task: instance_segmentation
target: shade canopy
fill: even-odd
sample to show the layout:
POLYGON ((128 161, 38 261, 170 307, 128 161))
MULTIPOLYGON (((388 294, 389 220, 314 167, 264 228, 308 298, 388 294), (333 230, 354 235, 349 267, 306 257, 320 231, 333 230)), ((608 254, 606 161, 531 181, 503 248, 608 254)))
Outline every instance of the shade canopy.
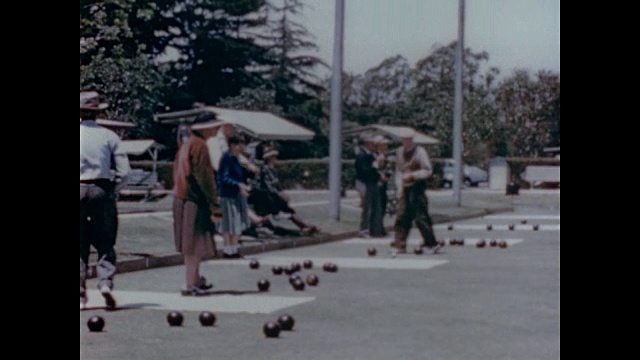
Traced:
POLYGON ((143 139, 141 140, 123 140, 121 143, 121 147, 126 154, 139 156, 152 149, 156 149, 163 146, 150 139, 143 139))
POLYGON ((129 122, 118 121, 114 120, 104 119, 98 119, 97 118, 96 123, 102 126, 112 128, 131 128, 136 127, 136 124, 129 122))
MULTIPOLYGON (((406 133, 409 130, 415 130, 411 128, 403 126, 381 125, 376 124, 357 128, 355 129, 345 130, 343 133, 344 136, 356 136, 362 133, 367 132, 378 133, 391 138, 394 142, 399 142, 401 135, 406 133)), ((414 143, 422 145, 435 145, 441 143, 437 139, 423 133, 415 131, 414 139, 414 143)))
POLYGON ((265 141, 286 140, 305 141, 310 140, 315 136, 314 132, 283 118, 268 112, 258 111, 235 110, 209 106, 191 110, 157 114, 154 117, 157 122, 165 124, 190 124, 196 116, 205 111, 213 112, 219 120, 234 124, 240 130, 254 137, 265 141))

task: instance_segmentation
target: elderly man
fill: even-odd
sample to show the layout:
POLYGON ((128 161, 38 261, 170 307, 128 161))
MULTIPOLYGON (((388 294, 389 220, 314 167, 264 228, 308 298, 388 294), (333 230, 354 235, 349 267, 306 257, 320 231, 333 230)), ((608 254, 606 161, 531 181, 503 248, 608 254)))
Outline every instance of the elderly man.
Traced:
POLYGON ((427 179, 432 175, 433 169, 428 155, 425 149, 413 142, 415 131, 409 129, 400 135, 402 146, 397 150, 396 161, 396 185, 400 192, 400 198, 394 226, 395 238, 392 244, 398 253, 406 253, 407 239, 414 220, 423 240, 422 245, 433 253, 437 253, 440 249, 433 230, 432 220, 428 211, 428 200, 426 195, 427 179))
POLYGON ((116 302, 112 294, 114 276, 116 271, 116 254, 114 248, 116 242, 118 223, 116 197, 119 189, 125 185, 127 176, 130 169, 128 157, 121 147, 121 139, 112 131, 98 125, 95 120, 109 105, 99 100, 100 94, 94 91, 80 92, 80 234, 80 310, 86 309, 87 300, 86 283, 88 261, 91 245, 96 249, 98 256, 97 270, 98 282, 98 288, 105 300, 107 309, 115 308, 116 302))
POLYGON ((355 161, 355 167, 356 187, 361 197, 361 204, 362 210, 361 214, 359 234, 361 237, 368 238, 372 236, 379 237, 384 236, 384 229, 381 218, 375 215, 381 211, 381 198, 378 186, 381 177, 376 159, 376 146, 375 137, 371 134, 363 134, 360 139, 364 144, 357 155, 355 161))

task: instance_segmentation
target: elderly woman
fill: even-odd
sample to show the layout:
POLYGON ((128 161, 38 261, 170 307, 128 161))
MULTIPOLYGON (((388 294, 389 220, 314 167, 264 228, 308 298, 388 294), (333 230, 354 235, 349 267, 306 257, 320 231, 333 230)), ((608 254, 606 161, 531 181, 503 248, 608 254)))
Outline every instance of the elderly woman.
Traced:
POLYGON ((256 214, 263 217, 270 215, 287 218, 291 220, 304 234, 312 234, 320 231, 318 227, 303 220, 289 204, 290 198, 288 194, 283 191, 275 166, 279 152, 271 147, 264 150, 263 158, 264 162, 260 168, 259 174, 253 182, 257 185, 252 189, 249 201, 254 207, 256 214))
POLYGON ((174 235, 176 250, 184 255, 186 287, 182 291, 182 295, 198 295, 213 287, 201 276, 199 270, 202 259, 216 255, 215 243, 213 237, 215 231, 214 224, 220 222, 221 210, 218 201, 217 187, 205 139, 214 135, 213 126, 217 121, 201 116, 197 116, 191 128, 191 132, 181 145, 176 155, 173 171, 174 189, 173 215, 174 219, 174 235))

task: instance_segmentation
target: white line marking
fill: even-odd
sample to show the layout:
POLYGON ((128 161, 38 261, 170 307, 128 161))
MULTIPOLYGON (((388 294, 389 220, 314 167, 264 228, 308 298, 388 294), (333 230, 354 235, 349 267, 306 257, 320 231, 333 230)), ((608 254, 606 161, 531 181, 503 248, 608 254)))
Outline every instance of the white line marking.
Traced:
POLYGON ((529 215, 523 214, 519 215, 511 214, 513 215, 501 214, 490 215, 484 216, 485 219, 502 219, 525 220, 555 220, 560 221, 560 215, 529 215))
MULTIPOLYGON (((158 310, 199 311, 208 311, 228 313, 269 314, 285 308, 298 305, 315 300, 315 297, 291 297, 256 294, 231 295, 227 294, 214 294, 217 289, 213 288, 214 295, 193 297, 189 296, 181 296, 178 290, 174 293, 117 290, 113 292, 119 308, 140 308, 158 310)), ((96 290, 88 290, 88 308, 104 306, 103 296, 96 290)))
MULTIPOLYGON (((288 266, 293 262, 297 262, 301 264, 306 260, 311 260, 314 265, 314 269, 322 271, 323 264, 329 262, 333 262, 340 268, 367 269, 412 269, 425 270, 447 263, 449 260, 428 258, 431 256, 440 256, 438 255, 425 255, 421 258, 404 258, 400 257, 396 258, 383 258, 384 254, 380 254, 380 257, 354 258, 329 258, 307 257, 287 257, 255 256, 262 266, 271 266, 275 265, 288 266)), ((248 266, 250 260, 214 260, 206 262, 209 265, 235 265, 248 266)))
MULTIPOLYGON (((354 238, 342 241, 342 243, 349 245, 366 245, 389 246, 391 239, 368 239, 354 238)), ((498 241, 504 240, 510 245, 516 244, 521 242, 524 240, 520 238, 507 238, 487 237, 479 238, 475 237, 471 238, 467 237, 460 237, 465 240, 465 245, 475 245, 477 241, 483 239, 488 242, 494 239, 498 241)), ((406 241, 408 246, 416 246, 422 244, 423 240, 420 238, 410 238, 406 241)), ((442 240, 446 242, 447 246, 451 238, 443 238, 442 240)))
POLYGON ((133 213, 129 213, 119 214, 118 217, 120 219, 134 219, 152 217, 161 217, 172 216, 172 212, 170 211, 157 211, 159 212, 155 212, 133 213))
MULTIPOLYGON (((483 230, 489 232, 492 231, 487 229, 487 224, 453 224, 453 230, 483 230)), ((560 231, 560 224, 539 224, 539 231, 560 231)), ((534 224, 514 224, 514 231, 534 231, 534 224)), ((508 225, 498 225, 492 224, 492 229, 493 231, 500 230, 500 231, 505 230, 509 231, 508 229, 508 225)), ((449 224, 439 224, 434 226, 434 229, 439 231, 448 229, 449 224)))

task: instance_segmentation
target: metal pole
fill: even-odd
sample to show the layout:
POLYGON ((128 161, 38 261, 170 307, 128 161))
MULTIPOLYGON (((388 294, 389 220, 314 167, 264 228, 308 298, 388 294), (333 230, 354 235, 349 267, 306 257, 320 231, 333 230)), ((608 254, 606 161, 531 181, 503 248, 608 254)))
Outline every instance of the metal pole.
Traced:
POLYGON ((454 157, 453 181, 452 185, 453 189, 453 200, 455 205, 461 207, 461 193, 462 171, 463 166, 462 159, 463 146, 462 139, 462 112, 463 104, 462 81, 464 50, 464 24, 465 0, 459 0, 459 10, 458 37, 455 62, 456 73, 455 78, 454 118, 453 121, 453 159, 454 157))
POLYGON ((330 130, 329 185, 329 218, 336 221, 340 220, 341 171, 342 147, 342 137, 341 133, 342 123, 342 79, 343 57, 343 39, 344 17, 344 0, 336 0, 335 19, 334 46, 332 73, 331 100, 330 130))

